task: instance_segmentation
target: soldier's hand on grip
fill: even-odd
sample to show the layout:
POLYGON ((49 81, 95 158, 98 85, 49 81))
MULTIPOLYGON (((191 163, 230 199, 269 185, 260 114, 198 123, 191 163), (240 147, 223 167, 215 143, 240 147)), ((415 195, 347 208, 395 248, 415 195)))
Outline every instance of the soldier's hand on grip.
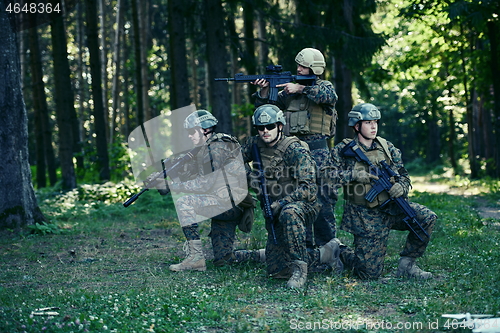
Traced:
POLYGON ((397 198, 402 196, 403 194, 404 196, 404 191, 403 186, 399 183, 395 183, 388 192, 389 196, 390 196, 393 198, 397 198))
POLYGON ((271 204, 271 209, 273 213, 273 216, 276 217, 278 216, 281 209, 281 208, 280 204, 276 201, 271 204))

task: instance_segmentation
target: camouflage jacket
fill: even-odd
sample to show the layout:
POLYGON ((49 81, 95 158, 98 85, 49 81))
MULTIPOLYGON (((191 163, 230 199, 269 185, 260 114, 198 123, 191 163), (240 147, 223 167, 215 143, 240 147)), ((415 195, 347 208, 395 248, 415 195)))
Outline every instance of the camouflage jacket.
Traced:
MULTIPOLYGON (((316 165, 312 158, 308 149, 303 146, 298 141, 290 144, 286 149, 282 157, 284 166, 292 170, 293 176, 296 186, 285 196, 278 200, 282 208, 288 203, 302 201, 308 203, 314 206, 317 204, 316 193, 317 195, 316 174, 316 165)), ((252 146, 262 139, 258 136, 254 136, 248 138, 242 148, 243 161, 246 163, 253 161, 252 150, 252 146)), ((249 171, 248 175, 250 184, 254 180, 255 174, 249 171)), ((268 172, 269 166, 264 165, 265 172, 268 172)), ((278 146, 281 140, 271 149, 278 146)))
POLYGON ((237 175, 245 176, 245 169, 242 161, 240 157, 238 162, 238 156, 240 156, 241 148, 236 138, 226 134, 218 133, 214 133, 207 141, 199 152, 188 165, 185 166, 185 171, 182 178, 189 180, 175 181, 169 185, 170 189, 174 191, 189 193, 214 194, 223 187, 225 187, 225 181, 222 177, 226 177, 230 175, 229 180, 240 179, 240 183, 236 184, 228 184, 231 186, 247 189, 246 179, 241 180, 242 177, 237 175), (223 169, 227 176, 220 175, 212 176, 223 169))
MULTIPOLYGON (((325 113, 333 117, 336 123, 337 116, 337 112, 335 109, 335 105, 338 99, 338 97, 332 83, 329 81, 317 78, 314 84, 305 87, 302 93, 306 95, 310 100, 322 107, 325 113)), ((278 99, 274 104, 278 106, 283 111, 287 110, 292 100, 300 97, 300 94, 289 94, 282 90, 278 94, 278 99)), ((254 106, 258 107, 264 104, 270 103, 268 98, 262 98, 260 95, 260 91, 253 94, 254 102, 254 106)), ((307 142, 325 138, 325 136, 318 134, 309 134, 311 135, 301 136, 300 139, 307 142)), ((333 128, 333 132, 331 137, 335 135, 333 128)))
MULTIPOLYGON (((332 165, 328 168, 327 176, 333 184, 344 185, 352 181, 353 170, 357 160, 353 157, 347 157, 341 156, 341 151, 347 145, 343 140, 331 149, 331 161, 332 165)), ((411 186, 411 181, 408 173, 403 164, 401 151, 392 144, 391 142, 387 141, 388 150, 390 154, 391 162, 390 166, 392 170, 400 176, 398 182, 403 186, 406 195, 407 195, 411 186)), ((356 138, 354 139, 362 150, 367 151, 377 149, 376 141, 375 140, 371 147, 367 147, 361 143, 356 138)))

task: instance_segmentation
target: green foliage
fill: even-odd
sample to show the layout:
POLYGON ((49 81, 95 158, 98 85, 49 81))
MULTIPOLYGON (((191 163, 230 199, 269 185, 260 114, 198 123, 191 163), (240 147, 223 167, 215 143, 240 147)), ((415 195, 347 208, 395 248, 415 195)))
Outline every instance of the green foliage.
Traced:
MULTIPOLYGON (((108 152, 111 180, 116 182, 121 180, 125 177, 129 176, 131 168, 130 163, 130 159, 127 150, 127 144, 125 140, 122 136, 118 136, 115 140, 112 145, 108 147, 108 152)), ((76 171, 78 176, 79 182, 88 183, 99 182, 99 167, 97 151, 93 142, 88 142, 84 147, 83 159, 85 164, 83 169, 77 169, 76 171)))
MULTIPOLYGON (((134 184, 122 183, 82 187, 67 194, 37 193, 43 200, 42 208, 46 214, 66 210, 75 214, 71 221, 71 232, 61 234, 41 232, 24 238, 4 234, 0 235, 1 272, 0 303, 0 331, 5 332, 151 331, 160 332, 286 332, 302 326, 301 331, 310 331, 307 326, 320 322, 325 331, 376 332, 403 331, 379 327, 384 322, 393 325, 404 325, 405 332, 429 332, 448 331, 443 313, 495 313, 500 311, 497 264, 500 260, 498 220, 481 218, 477 213, 478 203, 469 196, 414 192, 411 199, 427 206, 436 212, 439 218, 426 254, 419 261, 419 265, 435 274, 436 278, 424 282, 395 278, 393 274, 407 233, 394 231, 390 236, 385 268, 382 278, 375 281, 361 281, 348 275, 310 274, 306 290, 297 291, 284 289, 284 280, 274 280, 267 277, 264 264, 248 263, 217 268, 209 261, 207 271, 175 273, 168 270, 168 266, 182 258, 182 233, 176 220, 171 199, 149 191, 129 208, 122 207, 120 202, 138 189, 134 184), (52 315, 34 314, 36 309, 54 307, 52 315), (334 328, 343 325, 355 325, 352 330, 334 328), (103 200, 97 205, 91 205, 97 200, 103 200)), ((265 245, 266 235, 261 212, 257 209, 257 221, 251 235, 238 234, 238 248, 257 249, 265 245)), ((466 184, 465 178, 456 177, 455 185, 485 191, 487 187, 498 188, 498 181, 485 180, 466 184)), ((498 192, 481 195, 492 205, 500 205, 498 192)), ((210 248, 207 224, 200 224, 205 248, 210 248)), ((348 245, 352 240, 349 234, 339 230, 338 236, 348 245)), ((340 221, 342 200, 336 205, 336 215, 340 221)), ((59 216, 57 225, 63 223, 59 216)))
POLYGON ((43 222, 41 223, 36 223, 33 225, 29 225, 28 227, 30 230, 32 234, 46 235, 51 234, 61 234, 64 230, 56 224, 43 222))

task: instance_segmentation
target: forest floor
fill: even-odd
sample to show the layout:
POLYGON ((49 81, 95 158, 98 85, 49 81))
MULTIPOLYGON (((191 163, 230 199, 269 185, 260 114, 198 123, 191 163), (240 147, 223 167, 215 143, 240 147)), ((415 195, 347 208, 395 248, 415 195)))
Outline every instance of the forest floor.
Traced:
MULTIPOLYGON (((485 190, 483 188, 475 186, 453 186, 447 183, 442 183, 432 182, 426 177, 418 177, 412 176, 412 181, 413 191, 441 194, 457 195, 469 198, 475 202, 478 213, 484 219, 488 219, 488 218, 500 220, 500 201, 492 202, 479 195, 485 190)), ((500 223, 497 223, 499 227, 500 223)))
MULTIPOLYGON (((171 196, 161 196, 150 190, 130 207, 124 209, 122 202, 139 189, 120 184, 85 185, 64 194, 45 192, 37 193, 42 210, 52 223, 35 227, 32 234, 18 235, 10 231, 0 231, 0 332, 183 332, 305 332, 316 331, 364 333, 400 332, 463 333, 472 331, 457 321, 443 318, 443 314, 471 313, 490 314, 500 318, 500 282, 498 273, 500 234, 500 196, 475 183, 452 181, 422 177, 412 177, 413 187, 410 200, 427 206, 439 216, 428 250, 419 261, 420 266, 434 274, 434 279, 420 281, 397 278, 394 273, 407 233, 395 231, 390 235, 384 270, 380 279, 371 281, 359 280, 348 271, 338 275, 328 272, 309 274, 306 287, 302 290, 286 289, 284 280, 269 278, 263 263, 245 263, 224 267, 213 266, 208 223, 199 224, 207 260, 207 272, 171 272, 167 267, 182 260, 184 237, 178 223, 171 196)), ((267 237, 261 212, 257 209, 255 226, 250 234, 238 233, 237 246, 242 249, 258 249, 263 247, 267 237)), ((353 241, 350 234, 338 229, 338 237, 348 245, 353 241)), ((343 206, 340 202, 335 209, 340 218, 343 206)))

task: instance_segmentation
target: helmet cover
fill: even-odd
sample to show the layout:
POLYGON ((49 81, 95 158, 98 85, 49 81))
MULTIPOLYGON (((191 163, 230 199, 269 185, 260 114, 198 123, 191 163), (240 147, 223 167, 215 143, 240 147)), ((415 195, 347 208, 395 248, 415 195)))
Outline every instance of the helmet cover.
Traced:
POLYGON ((266 104, 261 106, 256 109, 252 118, 252 122, 254 126, 265 125, 276 123, 281 123, 285 126, 286 122, 283 112, 275 105, 270 104, 266 104))
POLYGON ((381 114, 379 110, 375 105, 368 103, 362 103, 353 107, 353 108, 348 114, 348 120, 349 118, 348 126, 354 127, 359 121, 368 120, 377 120, 381 119, 381 114))

